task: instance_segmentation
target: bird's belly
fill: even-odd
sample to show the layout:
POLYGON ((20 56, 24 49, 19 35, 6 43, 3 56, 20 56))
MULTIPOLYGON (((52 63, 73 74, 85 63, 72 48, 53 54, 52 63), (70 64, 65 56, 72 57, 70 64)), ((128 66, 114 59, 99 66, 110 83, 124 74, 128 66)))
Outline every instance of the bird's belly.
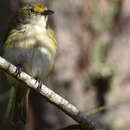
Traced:
POLYGON ((34 48, 30 50, 29 49, 21 48, 12 48, 5 50, 4 55, 3 57, 15 65, 20 64, 23 66, 24 71, 33 77, 37 77, 43 80, 46 77, 50 70, 52 66, 53 62, 53 58, 51 54, 47 49, 43 47, 38 47, 40 48, 34 48))
POLYGON ((32 55, 31 66, 32 68, 30 72, 31 72, 30 75, 34 76, 32 77, 37 77, 43 80, 48 74, 52 66, 53 62, 53 58, 51 54, 47 49, 43 47, 39 47, 39 48, 34 49, 32 53, 33 53, 32 55))

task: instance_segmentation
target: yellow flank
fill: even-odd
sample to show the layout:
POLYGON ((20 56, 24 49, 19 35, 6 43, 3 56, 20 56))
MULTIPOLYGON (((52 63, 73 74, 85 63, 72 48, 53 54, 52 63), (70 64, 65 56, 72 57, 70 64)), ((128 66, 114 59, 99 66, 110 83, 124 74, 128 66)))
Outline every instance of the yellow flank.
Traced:
POLYGON ((41 43, 43 42, 40 42, 36 44, 35 34, 34 37, 29 38, 28 39, 26 35, 24 36, 23 37, 24 33, 24 32, 21 31, 21 32, 15 29, 12 30, 9 35, 8 38, 5 43, 4 46, 6 46, 6 48, 10 48, 19 46, 20 48, 20 45, 23 49, 23 47, 27 49, 31 50, 36 47, 43 46, 49 51, 50 51, 53 56, 56 54, 57 42, 55 34, 50 28, 48 28, 46 33, 42 34, 42 36, 41 36, 44 40, 46 42, 41 43), (20 43, 21 41, 21 45, 20 43))
POLYGON ((50 43, 50 47, 52 51, 53 55, 55 55, 57 50, 57 41, 56 36, 54 32, 54 31, 49 28, 48 30, 47 28, 47 35, 49 36, 51 44, 50 43))
POLYGON ((14 30, 10 30, 12 31, 10 32, 8 37, 6 41, 5 42, 4 46, 8 47, 6 48, 15 47, 15 44, 18 42, 16 41, 20 41, 24 40, 24 38, 21 32, 15 29, 12 29, 14 30), (17 35, 17 39, 16 37, 17 35))

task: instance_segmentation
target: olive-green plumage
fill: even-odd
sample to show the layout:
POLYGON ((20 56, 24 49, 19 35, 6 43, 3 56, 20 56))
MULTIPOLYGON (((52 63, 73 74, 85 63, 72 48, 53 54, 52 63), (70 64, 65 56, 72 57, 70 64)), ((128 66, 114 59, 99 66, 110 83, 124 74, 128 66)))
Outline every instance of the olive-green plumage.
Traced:
MULTIPOLYGON (((19 10, 15 20, 14 19, 14 24, 9 31, 9 32, 6 37, 3 47, 3 57, 9 61, 13 64, 16 65, 20 64, 23 67, 24 71, 30 75, 35 78, 36 77, 42 80, 43 81, 51 70, 56 52, 57 47, 57 43, 54 32, 49 28, 47 28, 47 25, 48 15, 52 15, 53 11, 47 9, 43 4, 39 3, 30 3, 25 6, 19 10)), ((23 84, 14 78, 6 74, 9 81, 12 85, 16 87, 17 91, 17 95, 21 96, 20 97, 21 102, 27 93, 26 89, 24 89, 23 84)))

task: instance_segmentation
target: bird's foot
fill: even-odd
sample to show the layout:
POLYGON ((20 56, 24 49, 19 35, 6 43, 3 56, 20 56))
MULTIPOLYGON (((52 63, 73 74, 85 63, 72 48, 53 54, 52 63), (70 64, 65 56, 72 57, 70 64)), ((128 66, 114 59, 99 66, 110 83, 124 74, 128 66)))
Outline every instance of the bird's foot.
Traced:
POLYGON ((20 77, 20 75, 23 70, 23 66, 21 64, 17 64, 16 67, 17 67, 15 72, 16 74, 16 76, 20 77))
POLYGON ((40 90, 41 90, 42 85, 42 81, 38 78, 35 78, 36 80, 35 84, 38 83, 38 85, 37 89, 40 90))

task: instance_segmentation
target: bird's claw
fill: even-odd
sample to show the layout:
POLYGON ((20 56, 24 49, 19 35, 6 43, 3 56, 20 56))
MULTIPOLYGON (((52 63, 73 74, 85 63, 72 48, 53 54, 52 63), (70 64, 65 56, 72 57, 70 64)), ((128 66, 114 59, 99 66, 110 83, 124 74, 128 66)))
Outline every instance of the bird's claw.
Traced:
POLYGON ((21 64, 19 64, 15 66, 17 67, 15 72, 16 74, 16 76, 20 77, 20 75, 23 70, 23 68, 21 64))
POLYGON ((40 90, 41 90, 42 85, 42 81, 38 78, 36 78, 36 80, 35 84, 38 83, 38 85, 37 89, 40 90))

